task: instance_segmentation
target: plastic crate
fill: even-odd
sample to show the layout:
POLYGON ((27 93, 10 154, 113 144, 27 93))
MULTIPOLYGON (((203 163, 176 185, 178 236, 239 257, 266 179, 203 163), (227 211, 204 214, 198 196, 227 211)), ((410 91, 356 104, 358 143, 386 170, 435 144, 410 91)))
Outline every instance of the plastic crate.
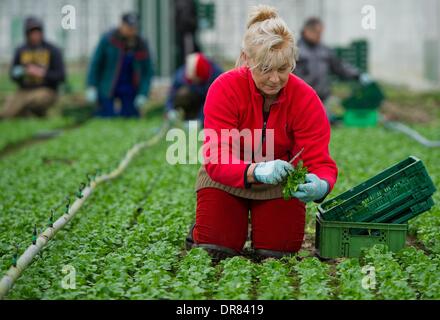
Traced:
POLYGON ((378 123, 379 118, 379 114, 377 110, 366 110, 360 109, 358 110, 347 110, 344 115, 344 124, 348 127, 376 127, 378 123))
MULTIPOLYGON (((412 199, 394 208, 389 212, 380 216, 378 216, 368 222, 385 223, 404 223, 417 216, 425 212, 430 210, 435 204, 432 198, 432 195, 430 195, 425 199, 422 200, 418 199, 417 194, 413 195, 412 199)), ((426 192, 429 194, 431 192, 426 192)))
POLYGON ((414 156, 409 158, 387 169, 376 176, 348 191, 320 205, 318 209, 323 218, 327 221, 370 222, 393 223, 403 223, 430 209, 434 204, 432 197, 436 189, 422 161, 414 156))
POLYGON ((408 224, 385 224, 371 223, 343 222, 327 221, 323 219, 320 213, 318 213, 316 223, 316 233, 315 246, 320 257, 326 259, 340 258, 344 257, 353 258, 359 258, 363 249, 367 249, 378 244, 386 245, 391 252, 396 252, 404 248, 406 244, 406 239, 408 228, 408 224))
POLYGON ((411 207, 403 212, 398 216, 394 217, 391 223, 396 224, 401 224, 406 222, 410 220, 416 216, 424 212, 429 211, 435 204, 432 196, 425 201, 420 202, 411 207))
POLYGON ((375 82, 370 83, 365 85, 358 83, 354 83, 351 85, 352 91, 351 95, 342 101, 343 107, 347 110, 356 110, 363 109, 372 110, 376 110, 381 107, 382 103, 385 98, 385 96, 379 84, 375 82))
POLYGON ((359 71, 364 72, 368 72, 368 66, 369 46, 367 40, 359 40, 352 42, 348 47, 338 47, 334 48, 336 56, 344 62, 356 67, 359 71))

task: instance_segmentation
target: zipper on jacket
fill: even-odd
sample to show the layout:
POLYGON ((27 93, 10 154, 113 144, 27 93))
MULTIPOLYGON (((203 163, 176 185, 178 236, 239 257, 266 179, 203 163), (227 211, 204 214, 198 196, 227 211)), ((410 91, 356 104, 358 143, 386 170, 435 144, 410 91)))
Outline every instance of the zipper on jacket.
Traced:
POLYGON ((120 76, 121 69, 123 61, 124 56, 122 51, 123 50, 118 48, 118 60, 116 70, 116 75, 113 80, 111 91, 111 94, 114 96, 117 83, 120 76))
MULTIPOLYGON (((263 145, 266 140, 266 138, 267 124, 270 116, 271 108, 269 110, 268 114, 267 119, 265 119, 264 110, 264 104, 265 98, 263 97, 262 116, 263 120, 262 137, 262 142, 258 150, 258 153, 263 147, 263 145)), ((252 162, 255 163, 255 151, 253 151, 252 154, 252 162)))
POLYGON ((268 121, 264 121, 262 136, 262 142, 264 143, 266 139, 267 122, 268 121))
POLYGON ((266 140, 266 138, 267 124, 269 120, 272 107, 272 104, 270 107, 268 112, 267 113, 267 119, 265 119, 265 115, 264 108, 265 98, 263 101, 263 107, 262 111, 263 117, 263 122, 262 139, 263 144, 266 140))

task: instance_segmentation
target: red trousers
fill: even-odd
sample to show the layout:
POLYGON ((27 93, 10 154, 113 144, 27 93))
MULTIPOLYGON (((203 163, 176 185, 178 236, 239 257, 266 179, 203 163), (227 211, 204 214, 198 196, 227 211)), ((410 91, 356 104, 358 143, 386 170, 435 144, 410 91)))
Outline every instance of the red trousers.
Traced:
POLYGON ((193 239, 196 244, 211 244, 229 248, 240 252, 243 248, 248 236, 249 211, 251 213, 252 235, 253 249, 261 249, 274 251, 294 253, 300 250, 304 239, 305 217, 305 204, 296 199, 289 201, 281 199, 259 201, 240 198, 218 189, 207 188, 200 190, 197 194, 196 224, 193 233, 193 239))

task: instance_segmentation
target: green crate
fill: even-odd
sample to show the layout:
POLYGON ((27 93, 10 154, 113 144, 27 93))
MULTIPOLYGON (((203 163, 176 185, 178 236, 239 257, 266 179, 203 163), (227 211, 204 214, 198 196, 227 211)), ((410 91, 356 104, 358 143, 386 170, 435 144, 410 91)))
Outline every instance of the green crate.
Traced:
POLYGON ((350 190, 320 205, 318 209, 324 219, 328 221, 403 223, 430 209, 434 204, 431 196, 437 191, 422 161, 414 156, 409 158, 389 168, 372 178, 350 190))
POLYGON ((215 3, 209 2, 203 2, 199 0, 200 1, 196 1, 197 14, 199 22, 200 27, 203 29, 212 29, 215 27, 216 17, 216 7, 215 3))
POLYGON ((334 48, 335 53, 337 57, 346 63, 356 67, 359 71, 363 73, 368 72, 368 64, 369 46, 367 40, 360 40, 352 42, 348 47, 338 47, 334 48))
POLYGON ((358 258, 363 250, 379 244, 385 245, 393 252, 397 252, 405 247, 408 228, 408 224, 383 224, 373 223, 343 222, 327 221, 323 219, 320 213, 318 213, 316 223, 316 233, 315 246, 320 257, 326 259, 330 259, 346 257, 351 258, 358 258))
POLYGON ((409 208, 403 212, 398 216, 394 217, 391 222, 395 224, 402 224, 410 220, 416 216, 422 213, 429 211, 435 204, 435 203, 432 197, 429 197, 427 200, 420 202, 409 208))
POLYGON ((410 197, 385 214, 376 217, 368 222, 385 223, 400 223, 399 221, 403 220, 405 222, 429 210, 434 206, 434 202, 432 198, 432 193, 428 189, 420 193, 414 194, 410 197), (419 197, 427 194, 427 197, 421 200, 419 197))
POLYGON ((347 110, 357 110, 361 109, 376 110, 380 108, 385 98, 385 96, 379 84, 375 82, 370 82, 372 83, 366 84, 354 83, 351 85, 352 91, 351 95, 342 101, 342 106, 347 110))
POLYGON ((379 119, 379 112, 376 110, 358 109, 360 110, 346 110, 344 114, 344 122, 345 126, 350 127, 363 127, 361 128, 370 127, 376 127, 378 123, 379 119))

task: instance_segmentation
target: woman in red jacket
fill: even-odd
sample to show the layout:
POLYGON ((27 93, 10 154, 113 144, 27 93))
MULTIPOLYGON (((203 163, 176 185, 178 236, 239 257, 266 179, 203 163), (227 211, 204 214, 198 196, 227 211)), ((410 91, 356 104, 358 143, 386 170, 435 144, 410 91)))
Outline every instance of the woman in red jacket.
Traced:
POLYGON ((200 247, 207 249, 213 256, 219 259, 240 254, 248 237, 249 211, 251 215, 252 246, 258 256, 279 258, 300 251, 304 237, 306 203, 323 201, 334 187, 339 172, 329 153, 330 127, 323 105, 313 89, 293 74, 297 52, 294 37, 286 24, 272 7, 258 6, 253 8, 244 38, 242 51, 237 68, 220 76, 210 87, 205 105, 205 144, 208 150, 205 154, 205 163, 200 170, 197 181, 197 200, 196 221, 187 239, 187 248, 200 247), (295 167, 301 159, 309 171, 305 184, 300 185, 292 200, 288 201, 283 200, 281 183, 294 168, 289 161, 302 150, 301 157, 294 162, 295 167), (245 157, 242 144, 243 136, 235 137, 222 135, 225 130, 248 131, 253 133, 251 161, 245 157), (257 161, 256 156, 262 149, 262 154, 273 152, 271 161, 257 161), (240 146, 238 154, 231 151, 238 141, 240 146))

